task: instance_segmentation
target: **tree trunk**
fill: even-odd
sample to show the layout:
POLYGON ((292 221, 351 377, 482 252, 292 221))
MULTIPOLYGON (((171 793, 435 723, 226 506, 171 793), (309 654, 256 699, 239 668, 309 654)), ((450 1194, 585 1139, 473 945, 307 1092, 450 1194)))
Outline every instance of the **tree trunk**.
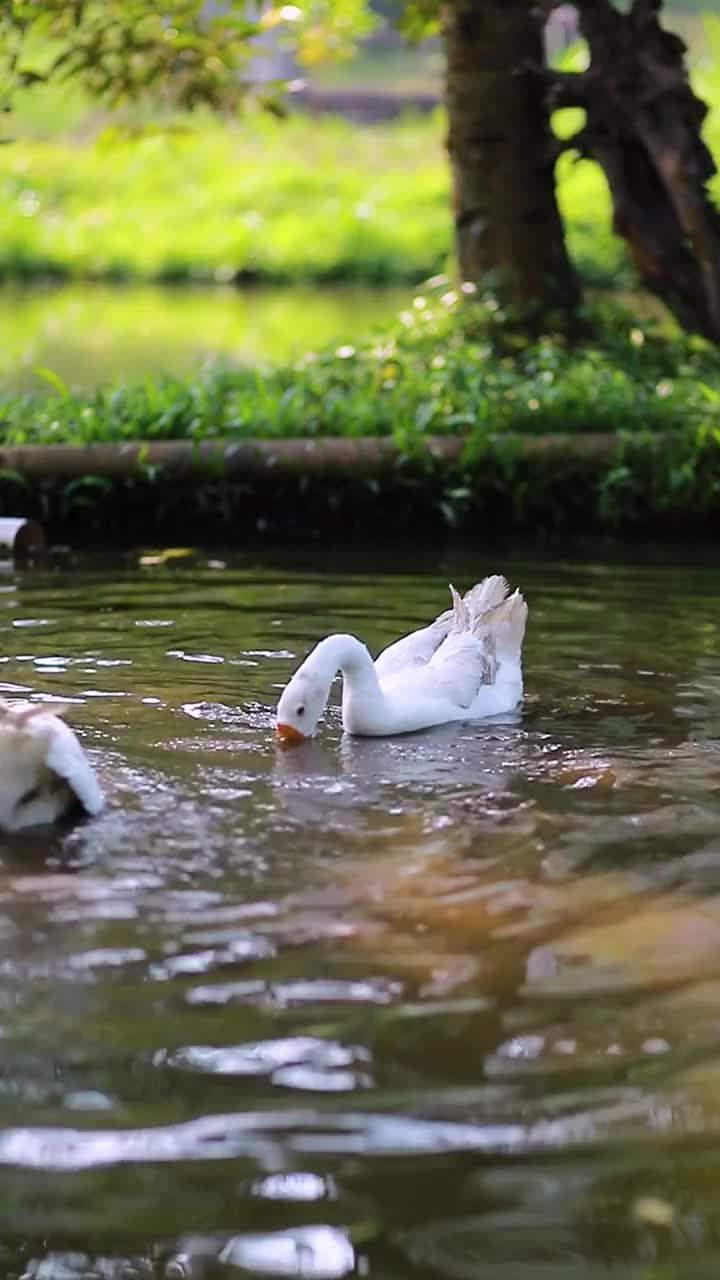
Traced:
POLYGON ((532 0, 446 0, 442 13, 442 28, 446 60, 446 99, 449 122, 448 147, 452 171, 457 255, 462 280, 494 288, 502 299, 525 312, 529 309, 574 311, 580 300, 579 284, 567 254, 555 194, 553 145, 543 87, 527 68, 543 62, 542 27, 532 13, 532 0))
POLYGON ((565 145, 597 161, 604 171, 612 197, 615 232, 625 239, 643 283, 666 303, 682 325, 720 343, 720 217, 707 192, 707 182, 717 172, 711 155, 699 133, 707 108, 692 92, 684 64, 685 45, 678 37, 662 28, 657 18, 663 0, 634 0, 629 13, 620 13, 609 0, 576 0, 582 30, 590 47, 591 61, 588 70, 580 74, 540 73, 551 82, 550 106, 584 106, 587 120, 579 134, 565 145))

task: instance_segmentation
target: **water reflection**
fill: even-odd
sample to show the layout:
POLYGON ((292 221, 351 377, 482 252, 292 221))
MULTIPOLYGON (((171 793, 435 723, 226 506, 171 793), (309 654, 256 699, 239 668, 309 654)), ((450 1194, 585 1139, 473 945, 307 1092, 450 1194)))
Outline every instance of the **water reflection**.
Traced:
POLYGON ((223 1248, 218 1261, 248 1272, 281 1276, 305 1276, 325 1280, 347 1275, 355 1270, 355 1252, 350 1241, 345 1233, 326 1226, 315 1226, 261 1235, 234 1236, 223 1248))
POLYGON ((5 840, 0 871, 0 1034, 4 1050, 0 1086, 0 1274, 37 1276, 372 1275, 382 1278, 596 1276, 612 1271, 649 1280, 714 1274, 720 1087, 717 956, 720 943, 720 753, 716 725, 720 670, 716 570, 549 564, 519 555, 502 562, 531 600, 523 713, 493 723, 450 726, 390 742, 346 739, 332 707, 318 740, 291 752, 277 750, 271 728, 278 687, 321 631, 355 630, 375 648, 442 608, 447 578, 475 578, 474 566, 366 575, 362 563, 337 573, 227 556, 167 562, 21 571, 3 598, 3 679, 11 691, 73 700, 73 718, 110 795, 107 813, 67 831, 5 840))
POLYGON ((256 288, 243 292, 233 287, 126 285, 119 288, 83 283, 50 288, 5 287, 0 317, 0 371, 4 384, 20 390, 52 391, 42 371, 49 368, 69 386, 89 389, 114 380, 142 380, 149 374, 187 376, 204 363, 220 358, 252 364, 289 361, 306 352, 310 333, 314 349, 368 335, 392 320, 407 303, 407 290, 356 286, 317 289, 304 287, 256 288), (302 339, 297 322, 298 315, 303 315, 302 339))

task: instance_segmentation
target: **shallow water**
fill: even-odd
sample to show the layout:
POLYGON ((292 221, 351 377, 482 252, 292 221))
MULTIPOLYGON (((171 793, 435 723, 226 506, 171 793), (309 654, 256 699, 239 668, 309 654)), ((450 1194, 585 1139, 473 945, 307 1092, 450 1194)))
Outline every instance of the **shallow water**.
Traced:
POLYGON ((47 368, 72 388, 91 389, 107 381, 140 379, 165 374, 191 376, 205 361, 220 359, 249 363, 285 361, 336 342, 343 344, 364 338, 389 324, 412 295, 408 289, 353 286, 316 288, 302 287, 236 289, 146 285, 104 286, 85 283, 53 288, 3 288, 0 312, 0 374, 3 384, 15 390, 48 390, 47 368))
POLYGON ((485 562, 458 556, 364 557, 281 555, 138 557, 8 571, 0 583, 1 693, 73 699, 72 717, 108 789, 108 811, 61 834, 5 838, 0 875, 0 1275, 54 1278, 280 1276, 534 1280, 716 1276, 720 1249, 720 572, 689 555, 667 565, 552 560, 518 552, 485 562), (272 704, 297 659, 326 630, 353 630, 376 648, 444 608, 449 576, 462 586, 500 567, 527 592, 531 613, 526 650, 526 706, 500 723, 458 725, 387 742, 344 739, 335 708, 313 744, 282 752, 272 738, 272 704))

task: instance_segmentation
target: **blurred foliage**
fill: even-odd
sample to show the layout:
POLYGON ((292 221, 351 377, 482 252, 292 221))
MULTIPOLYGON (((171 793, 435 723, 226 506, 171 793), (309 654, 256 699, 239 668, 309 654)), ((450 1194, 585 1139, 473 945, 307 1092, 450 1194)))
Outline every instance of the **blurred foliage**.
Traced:
MULTIPOLYGON (((309 119, 299 114, 281 122, 256 111, 240 128, 196 112, 163 131, 104 128, 86 140, 83 122, 74 125, 74 139, 26 140, 0 150, 0 276, 12 279, 76 279, 237 282, 349 281, 380 284, 416 282, 448 266, 452 246, 448 202, 449 177, 442 144, 444 114, 440 110, 427 118, 410 117, 362 128, 338 118, 309 119)), ((559 195, 571 251, 587 283, 629 287, 634 279, 620 241, 611 234, 608 191, 597 165, 564 155, 559 163, 559 195)), ((36 108, 49 91, 41 88, 35 98, 36 108)), ((44 131, 45 120, 35 117, 35 127, 44 131)))
MULTIPOLYGON (((224 0, 219 4, 201 0, 165 0, 159 8, 152 0, 0 0, 0 106, 10 110, 15 92, 34 84, 73 82, 99 101, 113 106, 151 92, 168 105, 188 110, 200 104, 219 110, 235 110, 253 84, 252 60, 259 52, 259 42, 270 30, 286 36, 291 30, 293 51, 301 64, 349 52, 358 38, 370 30, 374 21, 363 0, 311 0, 274 7, 257 6, 254 17, 248 0, 224 0)), ((272 85, 259 87, 270 105, 272 85)))
MULTIPOLYGON (((241 126, 200 109, 161 113, 151 94, 108 115, 74 81, 33 85, 17 91, 7 129, 19 141, 0 150, 0 275, 23 280, 31 278, 239 282, 358 281, 381 284, 415 282, 446 267, 452 253, 447 161, 443 148, 444 112, 362 126, 334 118, 308 118, 295 113, 279 124, 265 112, 246 112, 241 126)), ((558 193, 570 252, 587 284, 632 287, 634 276, 622 244, 612 233, 608 189, 598 166, 566 152, 557 163, 558 193)), ((694 88, 712 107, 703 131, 713 153, 720 152, 720 19, 694 20, 691 69, 694 88)), ((554 130, 563 137, 578 128, 582 113, 562 110, 553 115, 554 130)), ((397 48, 387 74, 396 80, 403 63, 397 48)), ((575 66, 582 50, 568 51, 562 65, 575 66)), ((281 25, 292 29, 298 24, 281 18, 281 25)), ((414 56, 404 51, 408 67, 414 56)))
POLYGON ((573 342, 549 329, 532 340, 520 336, 492 293, 462 296, 441 277, 429 282, 393 326, 382 324, 374 337, 306 352, 294 362, 270 367, 210 366, 194 381, 170 378, 100 388, 94 393, 73 395, 64 386, 59 394, 0 395, 5 443, 91 442, 190 438, 389 435, 409 450, 423 447, 428 434, 462 435, 471 451, 493 433, 603 432, 662 433, 679 429, 720 433, 720 366, 715 351, 702 341, 638 323, 637 317, 613 304, 596 305, 586 318, 591 337, 573 342))
POLYGON ((447 206, 448 176, 442 153, 441 121, 404 120, 363 129, 336 118, 309 121, 298 114, 280 123, 265 112, 255 112, 238 127, 202 114, 176 120, 171 130, 133 132, 105 127, 93 142, 25 141, 0 149, 0 275, 21 280, 41 278, 129 279, 218 283, 332 281, 411 284, 444 267, 451 245, 447 206))

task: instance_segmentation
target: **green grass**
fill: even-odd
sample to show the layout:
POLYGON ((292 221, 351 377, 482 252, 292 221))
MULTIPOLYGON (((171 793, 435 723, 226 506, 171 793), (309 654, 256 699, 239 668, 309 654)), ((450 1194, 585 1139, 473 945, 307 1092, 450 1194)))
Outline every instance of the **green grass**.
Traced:
MULTIPOLYGON (((10 278, 73 278, 151 282, 259 280, 270 283, 311 282, 415 283, 448 266, 452 245, 443 114, 361 127, 336 119, 294 117, 284 123, 255 114, 229 124, 200 115, 167 133, 151 132, 135 137, 106 128, 99 113, 73 94, 37 90, 25 94, 12 125, 20 140, 0 149, 0 274, 10 278)), ((559 166, 560 196, 571 252, 588 282, 616 285, 633 279, 622 245, 611 233, 609 196, 599 169, 587 161, 576 165, 566 155, 559 166)), ((712 148, 720 156, 720 18, 709 19, 698 38, 702 19, 685 14, 693 33, 694 78, 701 93, 714 107, 705 133, 712 148)), ((396 69, 406 55, 391 49, 375 60, 383 88, 383 58, 396 69)), ((123 121, 132 125, 147 119, 147 108, 139 105, 123 121)), ((556 116, 559 132, 569 132, 579 114, 556 116)), ((367 63, 362 59, 344 72, 348 84, 367 63)), ((418 66, 430 55, 417 54, 418 66)))
MULTIPOLYGON (((260 117, 235 128, 210 121, 196 122, 183 132, 94 142, 24 141, 0 149, 0 273, 11 278, 59 277, 97 280, 318 282, 415 283, 447 266, 451 251, 448 175, 442 141, 441 112, 429 119, 409 119, 359 128, 341 120, 293 118, 283 123, 260 117)), ((624 250, 611 234, 608 194, 599 170, 589 162, 573 165, 566 157, 560 168, 560 194, 571 250, 588 280, 617 283, 624 250)))
POLYGON ((294 118, 283 124, 256 116, 241 127, 199 120, 182 132, 83 144, 55 141, 26 141, 0 149, 0 269, 13 276, 52 275, 112 279, 228 281, 240 277, 270 281, 353 280, 379 283, 417 280, 442 265, 449 249, 447 189, 439 120, 357 129, 341 121, 294 118))
MULTIPOLYGON (((0 276, 22 279, 44 277, 121 281, 213 281, 415 283, 447 267, 452 245, 442 112, 426 119, 412 118, 360 128, 338 119, 294 117, 284 123, 258 117, 233 127, 206 120, 194 123, 182 132, 87 142, 26 140, 0 149, 0 276)), ((592 162, 575 163, 566 155, 559 164, 559 196, 571 252, 588 282, 614 284, 632 281, 622 245, 611 233, 609 198, 603 176, 592 162)), ((720 154, 720 125, 713 119, 708 137, 720 154)))
POLYGON ((530 343, 513 334, 492 297, 464 305, 443 280, 433 282, 400 317, 395 327, 365 341, 308 353, 292 364, 262 368, 211 366, 193 381, 170 378, 100 388, 92 394, 72 394, 59 380, 52 394, 2 395, 0 403, 5 443, 88 442, 187 438, 391 435, 406 448, 419 443, 428 433, 461 434, 475 441, 497 432, 635 432, 720 426, 720 362, 714 350, 700 340, 643 329, 631 315, 617 309, 593 317, 597 338, 577 346, 551 333, 530 343))
POLYGON ((12 471, 0 471, 0 512, 33 515, 48 523, 53 536, 131 537, 186 537, 193 527, 201 538, 269 536, 300 538, 379 535, 387 518, 394 533, 430 536, 448 526, 481 537, 494 530, 648 530, 687 534, 714 530, 720 501, 720 359, 703 341, 641 327, 633 315, 614 309, 594 315, 595 337, 575 346, 553 333, 521 343, 490 296, 462 307, 441 280, 414 301, 393 331, 359 345, 322 350, 291 365, 265 369, 211 367, 192 382, 170 378, 102 388, 88 395, 71 394, 59 379, 48 393, 1 396, 4 443, 91 443, 173 439, 190 440, 385 435, 399 446, 400 462, 368 474, 349 468, 341 475, 267 473, 244 481, 226 479, 220 466, 204 477, 168 478, 140 462, 134 478, 119 483, 92 474, 70 481, 28 482, 12 471), (517 433, 541 434, 611 432, 615 445, 602 463, 576 454, 524 456, 517 446, 517 433), (436 462, 426 444, 428 434, 461 435, 465 446, 453 463, 436 462))
MULTIPOLYGON (((109 132, 91 106, 74 96, 38 91, 26 94, 14 123, 20 140, 0 149, 0 276, 22 279, 39 277, 153 281, 216 281, 414 283, 446 267, 452 254, 448 171, 443 142, 443 114, 359 127, 338 119, 294 117, 283 123, 255 114, 233 124, 201 116, 168 133, 156 132, 134 138, 109 132)), ((613 285, 633 279, 621 244, 611 234, 609 200, 604 180, 595 165, 564 157, 559 167, 559 193, 572 253, 587 281, 613 285)), ((696 45, 695 77, 699 90, 714 107, 705 132, 716 155, 720 155, 720 19, 715 18, 696 45)), ((566 114, 556 124, 564 133, 576 122, 566 114)), ((141 105, 127 118, 131 124, 147 117, 141 105)))

